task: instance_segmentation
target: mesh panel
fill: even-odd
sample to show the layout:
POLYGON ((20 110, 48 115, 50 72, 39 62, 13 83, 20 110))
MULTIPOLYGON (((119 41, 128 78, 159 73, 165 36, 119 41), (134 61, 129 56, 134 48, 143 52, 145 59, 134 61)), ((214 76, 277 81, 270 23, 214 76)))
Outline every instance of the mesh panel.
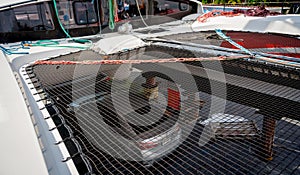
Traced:
MULTIPOLYGON (((267 65, 256 61, 238 60, 220 62, 228 82, 216 79, 210 79, 212 75, 207 71, 202 72, 204 67, 212 71, 221 71, 215 66, 218 62, 182 64, 189 69, 197 89, 192 88, 193 82, 185 78, 188 73, 178 67, 182 63, 162 63, 133 65, 132 72, 126 79, 112 81, 105 71, 113 69, 117 71, 121 67, 112 65, 101 69, 96 65, 33 65, 28 67, 27 71, 36 87, 51 103, 46 106, 61 135, 80 174, 90 173, 99 174, 300 174, 300 161, 299 104, 299 73, 296 69, 267 65), (151 85, 150 91, 154 94, 151 98, 145 95, 145 88, 151 85), (253 80, 251 88, 244 86, 249 80, 253 80), (273 93, 275 85, 282 88, 273 93), (151 82, 151 77, 156 77, 155 82, 151 82), (178 96, 180 104, 177 110, 178 96), (226 90, 224 97, 223 90, 224 86, 226 90), (262 72, 254 68, 261 68, 262 72), (276 70, 278 74, 270 72, 276 70), (128 103, 131 109, 127 110, 128 103)), ((140 59, 194 57, 202 54, 185 50, 158 46, 151 46, 145 48, 108 56, 115 59, 127 59, 133 55, 140 59)), ((82 60, 82 55, 77 53, 56 58, 52 60, 82 60)), ((85 59, 98 59, 103 57, 87 51, 85 59)), ((205 57, 216 56, 204 54, 205 57)))

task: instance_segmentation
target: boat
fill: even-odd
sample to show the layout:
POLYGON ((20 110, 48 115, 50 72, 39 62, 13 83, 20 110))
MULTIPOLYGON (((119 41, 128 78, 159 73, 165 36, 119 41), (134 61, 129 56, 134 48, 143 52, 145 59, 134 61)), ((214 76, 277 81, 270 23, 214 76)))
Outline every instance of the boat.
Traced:
POLYGON ((1 174, 75 174, 228 174, 299 174, 299 140, 300 86, 299 61, 300 19, 298 14, 290 14, 258 17, 248 16, 235 12, 205 11, 201 2, 184 0, 155 1, 75 0, 6 0, 0 2, 0 58, 2 87, 0 92, 1 174))

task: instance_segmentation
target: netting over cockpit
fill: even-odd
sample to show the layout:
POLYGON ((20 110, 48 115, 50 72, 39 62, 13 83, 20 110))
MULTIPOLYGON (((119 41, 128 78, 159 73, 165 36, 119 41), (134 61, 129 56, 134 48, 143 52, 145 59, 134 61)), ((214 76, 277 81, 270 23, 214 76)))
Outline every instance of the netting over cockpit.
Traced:
MULTIPOLYGON (((77 168, 79 174, 213 174, 300 174, 300 132, 299 111, 300 107, 299 72, 296 70, 249 60, 239 59, 235 60, 185 63, 180 62, 172 63, 149 63, 116 65, 56 64, 33 64, 26 69, 38 91, 45 101, 45 105, 58 129, 77 168)), ((73 61, 104 59, 153 59, 205 57, 210 58, 218 55, 203 53, 195 53, 182 49, 159 46, 151 46, 118 54, 106 56, 101 56, 89 51, 62 56, 49 60, 54 61, 62 60, 73 61)))

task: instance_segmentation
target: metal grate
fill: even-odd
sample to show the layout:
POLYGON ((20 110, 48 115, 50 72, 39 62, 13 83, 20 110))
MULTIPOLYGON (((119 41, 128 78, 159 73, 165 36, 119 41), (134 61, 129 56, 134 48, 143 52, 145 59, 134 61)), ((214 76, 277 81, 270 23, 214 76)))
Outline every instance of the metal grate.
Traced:
MULTIPOLYGON (((284 99, 292 102, 293 107, 300 105, 295 96, 292 100, 278 92, 274 95, 255 89, 250 90, 244 87, 242 83, 250 78, 255 79, 256 70, 252 76, 244 77, 238 73, 230 78, 239 77, 239 82, 234 84, 234 78, 227 83, 221 79, 209 81, 212 75, 206 70, 206 79, 196 74, 202 67, 211 68, 219 63, 214 62, 187 68, 194 76, 190 76, 179 66, 187 66, 181 63, 152 63, 135 65, 129 68, 125 66, 106 65, 105 69, 99 69, 99 65, 32 65, 27 68, 27 72, 38 90, 44 92, 42 98, 52 102, 46 106, 63 139, 80 174, 300 174, 300 129, 299 114, 293 117, 286 117, 293 113, 284 112, 297 110, 279 100, 284 99), (117 75, 118 70, 131 70, 130 74, 122 80, 113 79, 103 72, 110 69, 114 69, 117 75), (265 104, 280 106, 284 109, 275 116, 271 111, 265 108, 265 104), (145 84, 150 86, 151 97, 146 95, 145 84), (266 99, 249 103, 249 99, 261 99, 263 94, 266 99)), ((157 46, 145 47, 143 52, 130 51, 140 59, 194 57, 195 53, 186 50, 157 46)), ((260 87, 271 87, 272 81, 261 82, 260 87)), ((70 55, 64 56, 64 60, 73 60, 79 56, 70 55)), ((110 55, 111 58, 117 58, 126 57, 127 53, 116 55, 110 55)), ((222 65, 232 65, 230 61, 222 61, 222 65)), ((299 96, 298 89, 294 89, 293 93, 299 96)), ((242 71, 243 67, 236 67, 237 72, 242 71)), ((238 63, 246 63, 246 60, 239 60, 238 63)), ((235 74, 231 68, 229 74, 235 74)), ((283 89, 289 89, 284 83, 283 89)), ((62 60, 59 57, 52 60, 62 60)), ((271 91, 274 89, 263 89, 271 91)))

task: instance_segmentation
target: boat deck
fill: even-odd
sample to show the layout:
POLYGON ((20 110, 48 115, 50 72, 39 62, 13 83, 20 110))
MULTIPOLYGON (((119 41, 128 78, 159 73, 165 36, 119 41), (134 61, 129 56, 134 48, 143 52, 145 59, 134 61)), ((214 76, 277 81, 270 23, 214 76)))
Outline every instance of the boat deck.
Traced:
MULTIPOLYGON (((182 126, 188 134, 184 135, 181 145, 175 149, 169 154, 161 159, 155 160, 149 165, 140 161, 126 160, 111 155, 95 145, 94 139, 99 140, 95 143, 103 146, 110 143, 110 139, 100 137, 100 133, 94 133, 102 127, 101 122, 97 122, 97 112, 92 109, 83 109, 83 111, 91 111, 84 118, 71 114, 67 109, 73 98, 82 95, 96 91, 107 87, 100 83, 95 85, 94 79, 85 79, 83 84, 75 81, 73 85, 69 83, 61 84, 68 79, 72 79, 75 68, 77 75, 83 75, 76 78, 86 77, 84 71, 90 66, 90 70, 97 70, 94 65, 33 65, 27 68, 28 75, 34 73, 35 76, 30 76, 36 87, 46 93, 45 97, 50 98, 50 106, 55 106, 58 110, 52 110, 51 117, 55 122, 61 135, 65 135, 64 141, 79 172, 83 173, 89 171, 98 174, 104 173, 123 174, 137 174, 141 173, 148 174, 299 174, 300 157, 299 150, 300 141, 299 120, 299 89, 267 82, 247 77, 217 71, 215 67, 208 67, 217 64, 215 63, 196 65, 177 63, 157 63, 153 64, 134 64, 133 68, 138 71, 138 75, 130 74, 128 79, 115 84, 117 88, 129 88, 133 91, 141 92, 142 88, 141 84, 146 81, 140 73, 149 71, 156 76, 159 83, 159 94, 158 103, 162 98, 161 105, 166 103, 166 89, 171 86, 170 77, 176 77, 176 82, 186 97, 181 97, 188 100, 182 102, 183 117, 182 126), (252 132, 244 137, 219 138, 220 131, 214 133, 213 125, 203 124, 215 113, 221 113, 242 117, 240 119, 254 123, 257 128, 254 138, 252 132), (270 129, 263 128, 266 122, 275 121, 276 125, 274 141, 271 151, 266 153, 263 142, 264 133, 270 129), (198 94, 200 99, 205 102, 198 116, 193 120, 185 120, 195 115, 195 111, 184 107, 193 106, 195 98, 194 93, 198 94), (73 138, 81 149, 74 147, 69 136, 67 126, 73 131, 73 138), (185 78, 190 74, 196 83, 197 90, 193 89, 193 82, 185 78), (60 86, 55 86, 54 79, 59 81, 60 86), (93 126, 94 131, 86 128, 85 126, 93 126), (64 70, 65 74, 59 74, 60 70, 64 70), (71 92, 72 87, 74 88, 75 96, 71 92), (56 69, 56 74, 50 74, 56 69), (179 65, 183 66, 187 69, 182 69, 179 65), (224 92, 227 100, 224 100, 224 92)), ((128 51, 134 54, 140 53, 139 59, 166 58, 176 55, 177 57, 188 56, 191 52, 176 48, 165 49, 165 47, 152 46, 143 48, 140 52, 134 50, 128 51)), ((57 57, 51 60, 73 60, 79 55, 77 53, 57 57)), ((113 58, 121 58, 129 55, 125 53, 109 55, 113 58)), ((121 96, 116 103, 122 105, 126 96, 121 96)), ((222 124, 228 120, 224 119, 215 123, 222 124)), ((251 74, 256 75, 258 71, 252 70, 251 74)), ((240 120, 234 119, 236 123, 241 124, 240 120)), ((293 70, 291 74, 297 74, 297 70, 293 70)), ((266 74, 271 78, 276 75, 266 74)), ((223 129, 222 134, 229 133, 223 129)), ((295 84, 299 79, 293 79, 295 84)), ((239 60, 246 63, 248 60, 239 60)), ((231 130, 237 125, 232 125, 231 130)))

